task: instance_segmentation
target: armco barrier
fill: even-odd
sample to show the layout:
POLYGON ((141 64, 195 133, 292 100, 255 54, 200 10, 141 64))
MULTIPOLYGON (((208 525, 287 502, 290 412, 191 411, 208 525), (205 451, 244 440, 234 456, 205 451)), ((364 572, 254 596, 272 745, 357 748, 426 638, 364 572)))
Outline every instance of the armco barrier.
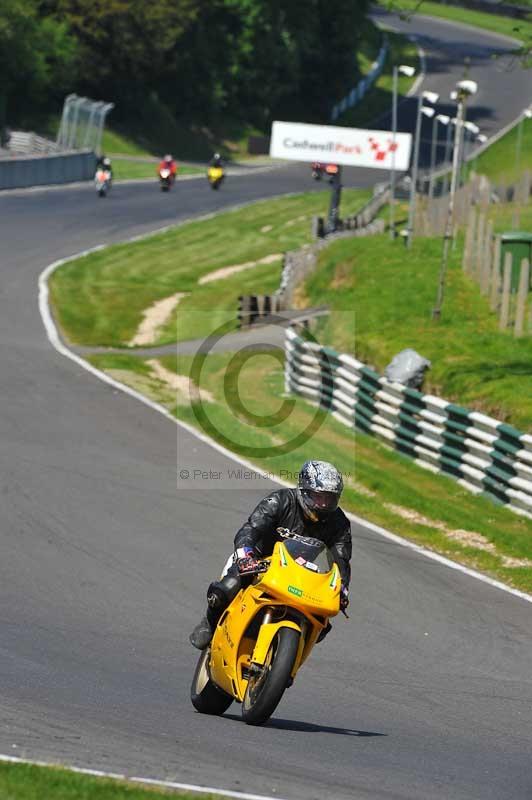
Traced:
POLYGON ((368 90, 380 75, 384 66, 388 51, 388 40, 386 34, 383 39, 383 43, 381 47, 376 60, 372 65, 368 74, 363 78, 359 82, 341 101, 332 108, 331 115, 331 120, 334 121, 344 112, 355 105, 362 100, 368 90))
POLYGON ((285 391, 300 394, 329 411, 343 424, 374 436, 429 470, 452 477, 473 493, 482 494, 520 514, 532 518, 532 436, 485 415, 389 381, 353 357, 302 339, 292 329, 288 329, 286 336, 285 391))
POLYGON ((0 189, 22 188, 32 186, 67 183, 89 179, 94 175, 95 165, 95 156, 91 151, 57 155, 52 155, 36 157, 24 157, 0 159, 0 189))

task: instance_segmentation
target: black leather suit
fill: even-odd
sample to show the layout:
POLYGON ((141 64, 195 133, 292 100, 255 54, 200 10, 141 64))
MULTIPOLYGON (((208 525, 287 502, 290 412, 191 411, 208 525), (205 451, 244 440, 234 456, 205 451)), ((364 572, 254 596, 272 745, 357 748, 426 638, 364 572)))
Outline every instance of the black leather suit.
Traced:
MULTIPOLYGON (((306 517, 297 499, 296 489, 280 489, 263 499, 254 510, 235 536, 235 550, 246 547, 252 548, 253 554, 260 558, 272 555, 275 543, 280 539, 276 529, 282 527, 299 534, 313 537, 322 540, 331 550, 340 570, 343 585, 348 588, 351 574, 350 563, 352 547, 350 523, 343 511, 339 508, 329 516, 325 522, 313 522, 306 517)), ((215 617, 219 616, 223 608, 235 597, 242 584, 235 563, 222 579, 211 584, 207 593, 218 593, 220 601, 215 617)))
POLYGON ((293 532, 322 540, 331 550, 340 569, 343 584, 348 587, 350 579, 350 562, 352 550, 350 523, 340 507, 328 517, 326 522, 312 522, 305 516, 297 498, 296 489, 280 489, 262 500, 251 514, 246 523, 240 528, 235 537, 235 550, 249 546, 258 557, 265 557, 271 555, 275 544, 280 538, 275 530, 279 527, 287 528, 293 532))

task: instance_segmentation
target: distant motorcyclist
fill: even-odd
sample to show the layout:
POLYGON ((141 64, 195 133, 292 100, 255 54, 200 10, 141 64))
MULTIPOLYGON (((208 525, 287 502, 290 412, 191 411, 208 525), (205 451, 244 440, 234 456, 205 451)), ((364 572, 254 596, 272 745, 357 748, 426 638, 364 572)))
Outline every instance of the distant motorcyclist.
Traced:
POLYGON ((178 168, 176 163, 171 154, 166 154, 160 163, 158 167, 158 175, 162 169, 169 169, 172 181, 176 180, 178 168))
MULTIPOLYGON (((343 488, 342 476, 331 463, 320 461, 306 461, 300 470, 297 489, 281 489, 274 492, 261 501, 235 536, 234 545, 235 550, 226 563, 221 579, 210 584, 207 591, 207 612, 190 635, 191 644, 202 651, 209 645, 220 616, 237 594, 243 583, 255 574, 259 559, 270 556, 279 537, 276 528, 287 528, 293 532, 319 539, 325 543, 331 550, 340 570, 342 582, 340 597, 340 609, 345 610, 349 602, 348 593, 351 572, 350 563, 352 549, 350 523, 338 504, 343 488)), ((321 640, 330 631, 330 624, 322 633, 321 640)))
POLYGON ((96 170, 101 169, 110 172, 110 177, 112 180, 112 165, 110 157, 101 154, 97 160, 96 165, 96 170))
POLYGON ((209 166, 214 167, 222 168, 223 170, 224 165, 223 160, 220 154, 221 153, 215 152, 209 162, 209 166))

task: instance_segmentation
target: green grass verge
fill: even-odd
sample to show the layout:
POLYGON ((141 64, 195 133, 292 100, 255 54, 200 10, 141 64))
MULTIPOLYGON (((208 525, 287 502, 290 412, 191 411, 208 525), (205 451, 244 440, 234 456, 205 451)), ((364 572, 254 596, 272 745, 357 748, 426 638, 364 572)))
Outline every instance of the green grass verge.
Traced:
POLYGON ((31 765, 2 763, 0 767, 0 799, 5 800, 66 800, 155 800, 162 797, 177 797, 183 800, 198 800, 198 796, 205 800, 214 800, 213 796, 184 793, 156 788, 143 787, 122 781, 93 777, 54 767, 42 767, 31 765))
POLYGON ((117 154, 144 157, 156 156, 157 153, 139 144, 130 137, 111 128, 106 127, 103 132, 102 143, 102 152, 109 155, 117 154))
MULTIPOLYGON (((389 47, 388 54, 383 71, 373 86, 361 102, 341 115, 335 124, 353 127, 369 127, 381 114, 391 111, 393 82, 393 66, 399 64, 408 64, 419 70, 419 57, 416 45, 405 36, 389 31, 388 35, 389 47)), ((398 75, 398 97, 406 94, 416 78, 398 75)), ((374 59, 362 51, 359 57, 363 74, 367 74, 374 59)), ((378 31, 379 41, 382 41, 382 31, 378 31)))
MULTIPOLYGON (((425 0, 420 5, 418 0, 393 0, 393 9, 407 12, 416 11, 420 14, 424 14, 464 23, 469 25, 505 35, 520 41, 524 44, 530 44, 532 37, 532 18, 531 14, 527 19, 521 20, 513 18, 444 4, 425 0)), ((387 6, 386 2, 381 5, 387 6)))
MULTIPOLYGON (((532 591, 532 523, 481 497, 474 496, 450 479, 424 470, 405 457, 390 451, 373 438, 354 432, 299 398, 293 398, 294 406, 285 421, 260 427, 250 415, 276 415, 283 403, 283 368, 269 352, 255 354, 238 372, 229 364, 232 354, 211 355, 204 360, 199 389, 209 394, 203 405, 209 421, 200 429, 222 444, 231 438, 234 452, 240 452, 260 467, 277 474, 296 473, 302 462, 310 457, 332 461, 345 473, 346 485, 342 505, 369 520, 462 563, 482 571, 525 591, 532 591), (307 428, 317 413, 321 424, 309 439, 292 449, 282 446, 307 428), (249 456, 247 447, 272 450, 272 454, 249 456), (235 411, 237 398, 243 407, 235 411)), ((175 416, 196 427, 200 427, 187 393, 170 387, 156 376, 151 363, 129 355, 102 355, 91 357, 91 363, 167 407, 175 416)), ((168 356, 158 360, 170 374, 191 375, 192 358, 187 356, 168 356)))
POLYGON ((478 173, 486 176, 494 182, 509 185, 513 183, 522 176, 524 169, 532 170, 532 120, 525 118, 521 124, 522 139, 519 162, 519 168, 517 168, 517 147, 518 125, 487 148, 477 159, 469 163, 469 167, 478 173))
MULTIPOLYGON (((311 305, 317 301, 330 304, 333 312, 320 331, 320 339, 342 351, 349 351, 353 333, 345 325, 344 316, 333 311, 350 311, 355 315, 356 356, 381 372, 394 355, 403 348, 412 347, 432 361, 432 368, 427 374, 424 390, 507 421, 524 430, 532 430, 532 336, 515 339, 511 333, 499 332, 497 316, 490 311, 488 299, 481 295, 477 284, 465 276, 461 268, 461 245, 451 254, 442 317, 439 323, 432 322, 431 311, 435 303, 442 244, 439 238, 417 238, 408 254, 401 241, 390 242, 386 234, 368 239, 344 240, 333 244, 321 254, 319 268, 305 284, 305 301, 311 305)), ((509 227, 499 210, 495 208, 497 230, 509 227)), ((528 211, 528 223, 532 222, 532 214, 528 211)))
MULTIPOLYGON (((114 181, 137 179, 146 179, 150 178, 157 181, 157 171, 159 160, 148 163, 131 160, 113 158, 111 154, 113 170, 113 177, 114 181)), ((184 175, 200 175, 206 173, 207 168, 203 169, 199 167, 179 166, 178 178, 184 175)))
MULTIPOLYGON (((233 212, 226 212, 206 221, 189 223, 140 242, 118 245, 67 264, 53 274, 50 283, 52 306, 64 335, 72 344, 122 346, 132 339, 142 319, 142 312, 156 301, 178 292, 193 293, 183 299, 176 312, 160 332, 156 343, 165 343, 206 335, 230 316, 236 321, 239 294, 272 291, 279 286, 281 261, 256 267, 232 277, 198 286, 199 277, 221 268, 250 262, 296 248, 311 240, 311 219, 313 215, 326 213, 330 194, 325 191, 255 203, 233 212)), ((345 190, 341 210, 346 214, 356 211, 370 198, 368 190, 345 190)), ((211 191, 205 181, 205 192, 211 191)), ((184 183, 180 191, 187 191, 184 183)))

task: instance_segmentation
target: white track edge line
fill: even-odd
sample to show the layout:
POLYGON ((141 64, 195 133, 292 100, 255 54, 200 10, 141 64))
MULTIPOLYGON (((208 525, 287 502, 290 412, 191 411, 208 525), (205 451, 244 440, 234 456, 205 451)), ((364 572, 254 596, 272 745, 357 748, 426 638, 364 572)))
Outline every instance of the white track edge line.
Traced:
POLYGON ((261 795, 230 790, 224 790, 192 784, 139 777, 132 777, 122 774, 86 768, 65 765, 37 760, 32 760, 0 754, 0 762, 22 764, 34 766, 63 769, 67 771, 89 776, 114 779, 148 785, 152 785, 164 788, 171 788, 203 794, 214 794, 239 800, 283 800, 278 796, 261 795))
MULTIPOLYGON (((206 435, 187 423, 174 417, 165 407, 151 400, 130 387, 117 381, 104 373, 67 348, 61 341, 50 311, 48 300, 49 293, 47 279, 60 266, 67 262, 72 261, 109 246, 101 244, 95 247, 64 259, 52 263, 39 275, 39 310, 49 340, 56 350, 104 382, 138 400, 154 410, 160 413, 197 438, 230 459, 283 486, 290 487, 290 484, 277 477, 273 478, 263 470, 245 459, 230 451, 206 435)), ((399 536, 352 513, 346 514, 351 520, 383 537, 447 567, 458 571, 532 604, 532 596, 449 559, 399 536)), ((155 235, 174 226, 167 226, 161 230, 135 237, 126 241, 135 241, 155 235)), ((210 214, 188 221, 197 221, 204 218, 211 218, 215 214, 210 214)))
POLYGON ((407 98, 414 96, 417 92, 421 84, 424 80, 426 76, 426 56, 425 52, 422 48, 417 41, 417 37, 414 37, 411 41, 415 42, 417 47, 420 64, 420 72, 416 79, 410 88, 406 95, 407 98))

